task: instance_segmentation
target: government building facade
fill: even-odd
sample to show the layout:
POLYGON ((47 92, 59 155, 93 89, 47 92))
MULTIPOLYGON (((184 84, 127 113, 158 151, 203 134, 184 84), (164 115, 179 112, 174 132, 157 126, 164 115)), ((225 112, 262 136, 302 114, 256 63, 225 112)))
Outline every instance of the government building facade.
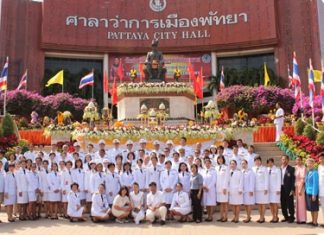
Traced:
MULTIPOLYGON (((140 74, 141 66, 145 60, 146 54, 150 49, 152 40, 159 40, 159 48, 163 53, 167 70, 166 81, 173 81, 174 69, 180 69, 182 73, 181 80, 190 82, 186 66, 191 63, 197 72, 203 71, 206 87, 211 76, 218 76, 222 67, 233 77, 247 83, 261 82, 262 76, 252 71, 259 71, 266 64, 271 76, 278 78, 277 82, 283 85, 288 85, 288 67, 292 68, 292 54, 296 50, 303 90, 307 94, 307 72, 308 60, 312 57, 314 68, 320 70, 321 58, 324 52, 324 3, 320 0, 210 0, 90 0, 46 0, 42 1, 18 0, 0 0, 0 63, 3 64, 7 55, 9 59, 9 89, 15 89, 24 71, 28 69, 28 89, 50 95, 56 88, 45 88, 46 81, 60 70, 64 69, 65 89, 70 93, 88 97, 92 91, 86 89, 79 91, 77 85, 81 77, 91 70, 95 70, 95 97, 100 104, 108 103, 108 97, 103 88, 103 77, 107 74, 110 84, 116 77, 121 63, 124 76, 118 82, 129 81, 131 68, 138 71, 137 81, 143 80, 140 74)), ((208 100, 211 95, 207 88, 205 96, 208 100)), ((231 85, 236 83, 232 78, 231 85)))

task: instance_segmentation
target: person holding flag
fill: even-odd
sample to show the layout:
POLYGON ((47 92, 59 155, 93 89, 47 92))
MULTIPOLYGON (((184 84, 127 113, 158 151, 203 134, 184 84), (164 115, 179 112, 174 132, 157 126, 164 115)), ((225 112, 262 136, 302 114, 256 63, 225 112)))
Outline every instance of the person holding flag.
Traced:
POLYGON ((27 91, 27 72, 28 74, 27 68, 25 72, 21 78, 21 79, 17 88, 15 89, 17 90, 21 90, 19 89, 25 88, 27 91))

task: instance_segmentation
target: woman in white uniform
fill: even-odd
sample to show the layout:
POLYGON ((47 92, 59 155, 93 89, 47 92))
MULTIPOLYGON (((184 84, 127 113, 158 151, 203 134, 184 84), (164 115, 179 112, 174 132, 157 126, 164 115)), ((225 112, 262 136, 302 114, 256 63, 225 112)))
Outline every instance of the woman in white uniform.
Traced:
MULTIPOLYGON (((130 198, 132 211, 131 213, 134 219, 135 223, 135 224, 139 224, 145 218, 144 209, 144 192, 141 192, 139 186, 137 182, 136 182, 134 183, 133 184, 133 190, 130 194, 130 198)), ((139 160, 141 160, 140 158, 139 160)))
POLYGON ((49 197, 50 207, 51 219, 58 219, 58 205, 61 200, 61 178, 58 172, 58 164, 54 162, 53 162, 51 166, 51 174, 50 172, 47 176, 47 179, 49 187, 49 197))
POLYGON ((67 161, 65 164, 66 166, 65 170, 61 173, 61 182, 62 196, 63 212, 63 216, 64 218, 68 218, 67 212, 68 202, 67 197, 71 189, 72 179, 72 163, 71 161, 67 161))
POLYGON ((228 206, 228 197, 229 177, 229 168, 225 163, 225 157, 222 155, 217 157, 216 175, 216 197, 217 201, 220 205, 220 219, 216 220, 219 222, 227 222, 228 206))
POLYGON ((105 186, 104 184, 100 184, 98 187, 98 191, 93 194, 92 197, 91 214, 93 223, 94 222, 106 221, 110 218, 111 212, 111 210, 109 206, 108 201, 105 190, 105 186))
POLYGON ((81 206, 81 200, 78 193, 79 187, 77 183, 72 183, 70 187, 71 187, 71 191, 68 194, 67 199, 68 203, 67 214, 70 218, 70 222, 86 221, 86 219, 84 215, 83 216, 84 208, 85 207, 81 206))
POLYGON ((251 213, 252 209, 251 206, 255 204, 255 192, 254 194, 255 188, 255 175, 248 165, 248 161, 244 158, 241 162, 241 166, 243 175, 243 203, 247 214, 247 218, 242 222, 247 223, 251 222, 251 213))
POLYGON ((9 222, 14 222, 15 220, 13 217, 13 208, 17 201, 17 196, 16 177, 14 172, 15 168, 15 164, 14 163, 10 163, 8 166, 9 170, 6 175, 5 177, 4 196, 4 205, 5 203, 8 219, 9 222))
POLYGON ((134 182, 135 182, 139 185, 140 191, 144 192, 148 191, 146 189, 146 170, 147 169, 143 168, 143 160, 141 159, 139 159, 135 162, 137 162, 137 166, 133 173, 134 178, 134 182))
POLYGON ((36 206, 38 199, 40 191, 40 185, 38 172, 36 170, 37 168, 35 163, 32 163, 31 170, 31 171, 27 173, 28 191, 28 198, 29 202, 28 209, 28 217, 33 220, 36 220, 37 217, 36 212, 36 206))
POLYGON ((73 182, 78 184, 79 186, 79 195, 81 200, 81 204, 84 205, 85 203, 85 197, 86 199, 85 190, 85 185, 84 187, 85 181, 85 173, 83 169, 83 164, 81 159, 77 159, 75 162, 75 167, 72 171, 72 180, 73 182))
POLYGON ((271 223, 277 223, 279 222, 278 211, 278 206, 280 202, 281 186, 281 170, 274 165, 274 159, 270 157, 267 161, 269 176, 269 198, 270 206, 272 217, 271 223))
POLYGON ((265 217, 266 205, 269 204, 269 173, 266 167, 262 165, 262 161, 260 156, 256 156, 254 162, 255 164, 256 165, 252 168, 256 176, 255 189, 256 200, 256 204, 258 204, 258 207, 260 216, 259 220, 256 221, 259 223, 264 223, 265 221, 265 217))
POLYGON ((115 172, 115 164, 113 163, 109 163, 108 166, 108 170, 107 172, 105 181, 106 193, 108 200, 109 206, 112 207, 113 201, 120 189, 120 175, 115 172))
POLYGON ((206 206, 207 212, 207 216, 208 216, 205 220, 206 222, 210 222, 213 220, 213 216, 214 208, 216 205, 216 183, 217 177, 216 172, 214 168, 212 168, 211 160, 207 157, 204 162, 205 162, 205 166, 206 168, 203 175, 202 175, 204 180, 203 183, 203 205, 206 206))
POLYGON ((128 187, 126 186, 122 186, 120 189, 119 193, 115 198, 113 202, 112 209, 112 213, 115 218, 116 216, 116 222, 121 223, 128 222, 127 219, 132 210, 130 203, 128 187))
POLYGON ((25 160, 21 160, 20 163, 20 169, 16 171, 16 175, 17 193, 17 200, 19 215, 19 220, 26 220, 27 218, 27 213, 28 197, 28 193, 27 174, 28 170, 26 168, 26 162, 25 160))
POLYGON ((43 169, 39 172, 40 180, 41 193, 42 199, 43 204, 44 202, 45 218, 48 218, 50 215, 50 211, 49 192, 49 186, 47 178, 47 176, 50 172, 48 168, 48 164, 49 165, 47 160, 42 161, 43 169))
POLYGON ((96 172, 92 174, 90 178, 91 192, 92 194, 96 192, 97 191, 100 184, 105 184, 105 179, 106 175, 103 171, 103 164, 101 163, 97 163, 95 168, 96 170, 96 172))
POLYGON ((187 218, 189 214, 191 211, 191 204, 188 193, 184 191, 183 190, 183 186, 179 181, 176 186, 176 192, 174 193, 170 209, 170 212, 172 216, 180 216, 180 218, 179 222, 186 222, 188 218, 187 218))
POLYGON ((191 176, 188 169, 188 165, 186 163, 182 162, 179 166, 179 170, 178 179, 181 184, 182 184, 182 190, 188 194, 190 193, 190 178, 191 176))
POLYGON ((235 160, 231 160, 230 163, 230 170, 229 191, 229 203, 232 207, 233 209, 232 210, 234 214, 234 217, 232 221, 234 223, 238 223, 239 221, 240 207, 243 203, 243 175, 241 171, 237 169, 237 163, 235 160))
MULTIPOLYGON (((86 207, 85 209, 86 213, 90 213, 91 209, 92 197, 93 192, 92 190, 91 179, 94 175, 96 172, 95 167, 96 169, 96 165, 95 161, 91 161, 87 164, 89 167, 89 169, 85 170, 85 183, 86 201, 86 207)), ((89 155, 86 155, 86 159, 88 157, 89 155)))
POLYGON ((121 174, 120 181, 121 186, 125 186, 129 189, 127 190, 130 191, 132 190, 132 186, 134 182, 134 177, 132 172, 131 165, 129 162, 125 162, 123 165, 123 173, 121 174))

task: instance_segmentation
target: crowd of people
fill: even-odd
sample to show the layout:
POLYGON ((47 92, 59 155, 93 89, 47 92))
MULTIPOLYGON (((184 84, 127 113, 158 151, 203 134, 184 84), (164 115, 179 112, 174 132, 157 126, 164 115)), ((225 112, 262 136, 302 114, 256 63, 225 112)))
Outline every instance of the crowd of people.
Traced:
POLYGON ((230 222, 239 223, 240 213, 247 214, 242 222, 247 223, 251 222, 251 211, 253 206, 257 204, 259 215, 258 223, 265 223, 265 211, 270 207, 272 218, 270 223, 279 223, 279 204, 284 218, 280 222, 307 224, 318 227, 319 197, 322 202, 321 206, 324 213, 324 155, 320 155, 320 163, 317 170, 314 159, 309 158, 304 163, 302 157, 297 157, 295 166, 289 165, 289 158, 283 154, 281 158, 281 166, 276 166, 273 158, 269 158, 264 163, 251 144, 247 149, 242 140, 237 140, 236 144, 230 148, 227 140, 220 146, 211 146, 205 149, 198 142, 194 147, 187 145, 186 138, 182 138, 178 147, 170 140, 165 143, 154 141, 154 148, 149 150, 145 139, 139 140, 139 147, 135 149, 132 141, 128 140, 124 149, 116 138, 108 149, 103 140, 99 141, 99 148, 95 149, 92 144, 88 144, 87 149, 83 151, 78 143, 74 143, 74 151, 70 154, 68 145, 64 145, 61 152, 57 152, 57 146, 53 144, 50 151, 46 152, 43 147, 30 145, 29 150, 23 154, 18 146, 15 153, 6 156, 0 151, 0 203, 5 205, 9 223, 17 220, 36 220, 43 217, 55 220, 61 217, 68 219, 72 222, 84 221, 88 219, 88 213, 93 223, 114 220, 118 223, 133 221, 137 224, 145 222, 154 223, 159 221, 162 226, 169 220, 176 219, 180 222, 210 222, 214 220, 216 206, 219 206, 218 222, 227 222, 231 216, 230 222), (306 210, 311 211, 311 222, 307 221, 306 210), (245 212, 240 211, 244 206, 245 212), (204 211, 206 215, 203 219, 204 211))

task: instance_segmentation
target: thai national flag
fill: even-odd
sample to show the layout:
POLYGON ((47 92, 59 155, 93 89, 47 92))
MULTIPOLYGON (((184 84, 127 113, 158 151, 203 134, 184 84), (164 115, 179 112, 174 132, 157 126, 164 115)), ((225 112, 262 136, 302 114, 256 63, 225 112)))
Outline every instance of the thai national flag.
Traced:
POLYGON ((224 80, 225 80, 224 71, 224 67, 222 66, 221 74, 220 81, 220 91, 224 90, 225 89, 225 85, 224 80))
POLYGON ((295 86, 299 86, 301 85, 301 81, 299 75, 299 69, 296 57, 296 52, 294 52, 293 55, 293 83, 295 86))
POLYGON ((7 86, 8 70, 9 59, 7 56, 6 61, 6 62, 0 75, 0 91, 4 91, 7 90, 7 86))
POLYGON ((19 90, 23 88, 27 88, 27 77, 28 71, 26 70, 22 77, 18 86, 16 90, 19 90))
POLYGON ((309 67, 310 65, 308 79, 309 96, 309 103, 310 107, 312 107, 313 109, 314 103, 315 88, 314 79, 314 72, 311 59, 309 61, 309 67))
POLYGON ((88 74, 82 78, 81 78, 80 82, 79 89, 82 89, 84 87, 90 85, 88 86, 92 86, 94 83, 94 72, 92 72, 88 74))

